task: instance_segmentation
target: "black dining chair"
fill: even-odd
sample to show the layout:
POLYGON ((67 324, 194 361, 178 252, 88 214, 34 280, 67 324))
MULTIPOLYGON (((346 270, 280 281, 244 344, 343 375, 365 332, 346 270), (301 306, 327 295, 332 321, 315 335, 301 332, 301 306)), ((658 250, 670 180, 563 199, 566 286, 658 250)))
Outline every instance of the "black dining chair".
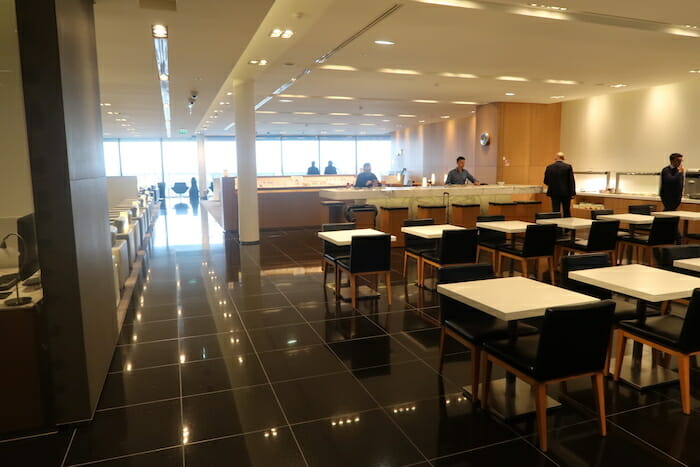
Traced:
MULTIPOLYGON (((562 218, 562 214, 559 212, 539 212, 535 214, 535 221, 542 219, 551 219, 562 218)), ((556 243, 565 242, 571 240, 571 236, 565 232, 565 229, 559 228, 557 230, 557 236, 556 243)))
POLYGON ((343 270, 349 275, 352 308, 356 308, 357 298, 357 277, 365 275, 384 276, 385 283, 387 290, 387 302, 391 305, 391 239, 389 234, 384 235, 354 236, 351 243, 350 254, 349 258, 341 258, 336 261, 338 269, 336 284, 336 299, 340 298, 340 282, 343 270))
MULTIPOLYGON (((481 346, 484 341, 490 339, 504 339, 511 336, 508 327, 508 323, 493 317, 476 309, 440 294, 440 322, 441 326, 439 371, 442 372, 444 362, 446 337, 450 337, 469 349, 471 353, 472 371, 472 402, 478 402, 478 391, 480 379, 481 346)), ((492 266, 484 264, 461 265, 440 267, 437 272, 438 284, 444 284, 491 279, 495 277, 492 266)), ((537 328, 525 324, 519 323, 516 334, 523 336, 537 333, 537 328)))
MULTIPOLYGON (((491 263, 494 268, 496 266, 497 248, 507 243, 507 238, 506 233, 483 228, 477 228, 478 234, 477 262, 479 261, 481 251, 485 251, 491 255, 491 263)), ((505 215, 481 215, 477 217, 477 223, 486 222, 505 221, 505 215)))
MULTIPOLYGON (((426 239, 408 234, 404 234, 404 239, 405 243, 404 250, 403 277, 407 277, 408 258, 412 258, 416 260, 417 266, 417 275, 420 275, 419 266, 421 254, 426 251, 432 251, 436 249, 437 245, 437 240, 433 239, 426 239)), ((407 219, 403 221, 403 227, 408 227, 434 225, 434 220, 430 218, 424 219, 407 219)))
POLYGON ((541 334, 510 339, 484 342, 483 347, 485 358, 485 373, 481 401, 482 406, 487 410, 492 367, 494 363, 531 385, 535 397, 537 429, 540 449, 546 452, 548 448, 547 435, 547 384, 586 376, 590 376, 595 390, 601 436, 606 436, 604 367, 611 328, 610 324, 615 307, 615 302, 606 300, 587 305, 546 309, 541 334))
POLYGON ((614 214, 614 210, 610 209, 600 209, 596 210, 592 210, 590 211, 591 219, 593 220, 597 220, 598 216, 603 215, 610 215, 614 214))
POLYGON ((462 229, 460 230, 444 230, 436 250, 421 252, 421 258, 419 262, 419 285, 425 285, 425 269, 426 265, 436 268, 447 265, 475 263, 476 261, 478 241, 478 233, 477 229, 462 229))
POLYGON ((345 215, 347 221, 355 223, 357 229, 374 228, 376 225, 376 219, 378 211, 376 206, 365 204, 363 205, 351 205, 346 208, 345 215))
MULTIPOLYGON (((650 213, 657 211, 656 205, 650 204, 643 204, 639 205, 628 205, 628 213, 633 214, 645 215, 649 216, 653 214, 650 213)), ((634 231, 646 231, 648 232, 651 228, 653 224, 638 224, 634 226, 634 231)))
POLYGON ((616 361, 614 376, 615 381, 619 380, 621 370, 624 357, 624 348, 628 339, 632 340, 677 358, 681 397, 682 412, 689 416, 691 409, 690 380, 690 357, 700 354, 700 287, 693 291, 691 300, 684 318, 671 314, 649 318, 641 322, 637 320, 620 322, 616 350, 618 357, 616 361))
POLYGON ((654 252, 656 263, 658 267, 674 272, 696 276, 700 276, 699 272, 676 267, 672 264, 676 260, 700 258, 700 245, 694 244, 689 244, 687 245, 678 245, 662 247, 657 248, 654 252))
MULTIPOLYGON (((547 260, 550 277, 550 282, 554 285, 554 262, 553 257, 557 231, 557 225, 529 225, 526 230, 524 240, 521 246, 517 246, 503 245, 497 248, 498 253, 497 258, 497 274, 502 276, 502 263, 504 257, 509 258, 513 261, 519 261, 521 265, 521 269, 523 277, 528 277, 528 261, 534 259, 539 263, 540 258, 547 260)), ((542 275, 538 267, 538 276, 542 275)))
POLYGON ((559 243, 557 245, 558 252, 557 257, 561 256, 561 253, 567 252, 578 253, 585 253, 602 252, 607 253, 610 257, 612 264, 616 264, 616 247, 618 239, 619 221, 601 221, 593 221, 590 229, 588 238, 559 243))
POLYGON ((652 253, 654 248, 674 245, 678 229, 679 217, 674 216, 672 217, 655 217, 648 235, 625 238, 619 240, 621 245, 621 252, 620 258, 626 254, 628 248, 632 248, 632 259, 644 264, 652 265, 654 257, 652 253))
MULTIPOLYGON (((330 266, 334 268, 334 273, 337 274, 338 270, 337 271, 336 263, 339 258, 346 258, 350 256, 350 246, 339 246, 327 241, 323 241, 323 261, 322 265, 323 273, 323 282, 325 287, 328 268, 330 266)), ((355 223, 334 223, 332 224, 323 224, 321 230, 324 232, 332 231, 351 230, 355 228, 355 223)))

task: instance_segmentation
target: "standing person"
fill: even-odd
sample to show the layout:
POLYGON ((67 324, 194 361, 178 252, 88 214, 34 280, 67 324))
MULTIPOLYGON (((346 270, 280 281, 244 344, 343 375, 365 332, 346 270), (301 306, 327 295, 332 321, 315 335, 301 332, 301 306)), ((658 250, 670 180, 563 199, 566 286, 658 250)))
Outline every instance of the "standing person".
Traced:
POLYGON ((371 164, 366 162, 363 166, 363 171, 359 174, 357 176, 355 184, 355 187, 359 187, 363 188, 366 187, 379 186, 379 182, 375 174, 371 173, 371 164))
POLYGON ((662 169, 661 173, 660 190, 660 197, 664 207, 664 211, 675 211, 680 206, 684 185, 684 169, 682 165, 683 159, 683 155, 678 153, 674 153, 669 156, 670 164, 662 169))
POLYGON ((312 160, 311 165, 307 170, 307 175, 318 175, 321 173, 320 172, 319 168, 315 166, 315 162, 313 161, 312 160))
POLYGON ((571 203, 571 199, 575 197, 576 192, 574 175, 572 166, 564 161, 565 158, 564 153, 560 152, 555 155, 555 162, 547 166, 544 177, 544 184, 548 186, 546 194, 551 198, 553 212, 563 212, 563 217, 571 217, 570 207, 571 203))
POLYGON ((462 185, 466 184, 467 179, 468 180, 475 185, 480 185, 481 183, 472 176, 464 167, 465 163, 465 159, 462 155, 456 158, 457 167, 449 171, 444 185, 449 185, 453 184, 458 185, 462 185))
POLYGON ((332 161, 328 161, 328 165, 325 167, 324 171, 324 175, 335 175, 337 174, 337 170, 335 166, 333 166, 333 162, 332 161))
POLYGON ((195 177, 191 177, 191 184, 189 192, 189 198, 192 199, 198 199, 200 194, 199 195, 199 191, 197 181, 195 177))

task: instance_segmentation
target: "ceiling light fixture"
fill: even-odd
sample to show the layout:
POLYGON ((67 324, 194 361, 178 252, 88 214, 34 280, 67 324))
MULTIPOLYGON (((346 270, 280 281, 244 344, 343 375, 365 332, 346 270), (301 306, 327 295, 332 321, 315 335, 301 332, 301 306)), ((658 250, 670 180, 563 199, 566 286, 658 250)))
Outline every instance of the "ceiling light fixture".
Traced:
POLYGON ((485 7, 477 3, 477 2, 465 0, 415 0, 416 2, 430 4, 445 6, 450 6, 463 8, 478 9, 482 9, 485 7))
POLYGON ((386 116, 383 114, 363 114, 363 116, 378 117, 386 116))
POLYGON ((154 41, 157 71, 159 78, 161 98, 163 110, 166 135, 169 139, 171 135, 171 117, 170 100, 169 77, 168 40, 168 31, 166 26, 158 24, 152 26, 152 33, 154 41))
POLYGON ((294 102, 293 100, 289 99, 279 99, 278 102, 285 103, 289 103, 294 102))
POLYGON ((690 72, 688 73, 699 74, 700 74, 700 69, 693 69, 688 71, 690 72))
POLYGON ((421 73, 415 70, 405 69, 404 69, 382 68, 377 71, 384 73, 394 74, 409 75, 420 75, 421 73))
POLYGON ((508 96, 515 96, 516 94, 517 93, 510 92, 506 92, 505 95, 508 96))
POLYGON ((372 123, 362 123, 359 125, 364 126, 376 126, 376 124, 372 123))
POLYGON ((336 122, 330 124, 336 126, 341 126, 348 125, 348 123, 336 122))
POLYGON ((111 103, 105 102, 103 103, 101 103, 100 106, 108 107, 111 106, 111 103))
POLYGON ((416 117, 416 115, 410 114, 399 114, 398 117, 407 118, 412 118, 416 117))
POLYGON ((546 9, 556 11, 567 11, 567 7, 561 7, 553 5, 540 4, 536 3, 529 3, 528 5, 532 7, 546 9))
POLYGON ((324 98, 334 100, 355 100, 355 98, 354 97, 340 96, 324 96, 324 98))
POLYGON ((352 114, 348 113, 344 113, 340 112, 342 113, 330 113, 327 115, 336 116, 348 116, 352 114))
POLYGON ((615 88, 622 88, 627 87, 627 84, 619 83, 615 84, 608 85, 610 86, 608 87, 615 88))
POLYGON ((359 71, 356 67, 344 65, 332 65, 328 64, 330 65, 324 65, 320 66, 320 68, 325 70, 340 71, 359 71))
POLYGON ((414 99, 416 100, 412 100, 412 102, 419 103, 438 103, 438 101, 437 100, 419 99, 414 99))
POLYGON ((423 123, 426 121, 424 120, 419 120, 419 123, 423 123))
POLYGON ((452 117, 449 115, 443 115, 439 117, 442 119, 448 119, 452 117))
POLYGON ((374 43, 378 45, 395 45, 395 42, 387 40, 375 40, 374 43))
POLYGON ((576 85, 580 83, 578 81, 570 80, 568 80, 548 79, 543 82, 550 84, 569 85, 576 85))
POLYGON ((233 92, 230 91, 225 94, 228 96, 234 95, 233 94, 233 92))
POLYGON ((309 96, 304 95, 286 94, 279 94, 278 97, 287 98, 306 98, 309 96))
POLYGON ((566 97, 562 95, 556 95, 554 96, 550 96, 550 99, 562 99, 566 97))
POLYGON ((248 61, 248 63, 252 65, 265 66, 269 63, 268 62, 266 59, 253 59, 248 61))
POLYGON ((446 77, 457 78, 470 79, 479 78, 476 75, 467 73, 459 73, 443 72, 445 73, 440 73, 440 76, 446 77))
POLYGON ((390 120, 388 119, 383 119, 382 122, 390 122, 390 120))
POLYGON ((466 101, 453 101, 450 103, 454 104, 463 105, 477 105, 477 103, 476 102, 466 101))
POLYGON ((284 30, 277 28, 270 32, 269 37, 274 38, 279 38, 286 39, 291 38, 294 34, 293 30, 287 29, 284 30))
POLYGON ((277 112, 275 111, 256 111, 256 113, 261 114, 277 114, 277 112))
POLYGON ((520 82, 524 82, 528 81, 528 79, 523 77, 513 76, 499 76, 495 78, 496 80, 511 81, 520 82))
POLYGON ((285 124, 289 124, 289 122, 271 122, 271 124, 281 124, 279 125, 285 124))
POLYGON ((297 112, 293 112, 294 114, 299 115, 316 115, 316 113, 314 112, 310 112, 301 111, 297 112))

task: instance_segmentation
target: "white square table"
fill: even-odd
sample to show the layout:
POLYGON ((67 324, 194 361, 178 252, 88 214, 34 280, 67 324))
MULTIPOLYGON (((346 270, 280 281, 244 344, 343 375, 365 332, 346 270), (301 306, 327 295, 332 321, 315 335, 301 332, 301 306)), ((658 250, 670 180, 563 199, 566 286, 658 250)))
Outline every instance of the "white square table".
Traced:
POLYGON ((570 230, 571 234, 570 236, 573 243, 576 239, 576 230, 589 229, 594 221, 590 219, 571 217, 565 218, 540 219, 536 220, 536 224, 546 224, 544 225, 553 224, 561 228, 570 230))
MULTIPOLYGON (((690 297, 694 289, 700 286, 700 277, 692 276, 638 264, 633 264, 569 272, 569 278, 577 281, 586 283, 621 294, 637 298, 637 314, 640 321, 646 319, 647 302, 659 302, 690 297)), ((649 362, 642 359, 642 345, 635 345, 631 364, 623 366, 621 378, 626 382, 638 389, 645 389, 649 387, 675 382, 678 378, 676 374, 660 366, 654 366, 649 362)))
POLYGON ((688 259, 675 260, 673 263, 673 266, 679 268, 686 269, 691 271, 700 272, 700 258, 690 258, 688 259))
MULTIPOLYGON (((519 276, 439 285, 437 289, 439 293, 502 320, 507 321, 513 337, 517 330, 517 320, 534 317, 543 316, 547 308, 562 306, 584 305, 599 302, 597 298, 586 295, 519 276)), ((490 382, 492 389, 489 403, 492 410, 502 418, 511 418, 534 412, 535 407, 531 389, 527 384, 507 374, 506 378, 490 382)), ((554 399, 548 398, 548 409, 560 405, 554 399)), ((471 387, 463 387, 465 393, 471 393, 471 387)))
MULTIPOLYGON (((352 242, 352 237, 358 236, 362 236, 385 235, 385 232, 380 231, 373 229, 352 229, 350 230, 342 230, 336 231, 318 232, 319 238, 339 246, 349 246, 352 242)), ((391 238, 391 242, 396 241, 396 237, 392 235, 391 238)))
POLYGON ((612 214, 598 215, 596 219, 605 220, 617 220, 622 223, 626 223, 630 225, 640 225, 649 224, 653 223, 654 216, 648 215, 650 216, 638 214, 625 213, 621 214, 612 214))
POLYGON ((684 211, 661 211, 659 212, 653 212, 652 215, 659 217, 679 217, 683 222, 682 233, 683 237, 687 237, 689 224, 689 221, 696 221, 700 220, 700 212, 684 211))
POLYGON ((410 227, 402 227, 401 230, 404 234, 408 234, 427 239, 440 239, 444 230, 465 230, 464 227, 447 224, 441 224, 439 225, 412 226, 410 227))
POLYGON ((494 221, 492 222, 477 222, 476 225, 479 228, 488 229, 511 234, 516 233, 524 233, 529 225, 536 225, 533 223, 521 221, 494 221))

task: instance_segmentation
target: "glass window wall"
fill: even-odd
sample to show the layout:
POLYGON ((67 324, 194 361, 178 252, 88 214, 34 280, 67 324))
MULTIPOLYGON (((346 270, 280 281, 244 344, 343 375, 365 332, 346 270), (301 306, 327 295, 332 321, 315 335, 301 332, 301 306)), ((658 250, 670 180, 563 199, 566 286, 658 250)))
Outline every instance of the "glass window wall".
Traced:
POLYGON ((283 170, 285 175, 306 175, 312 161, 319 168, 319 145, 317 137, 290 137, 282 139, 283 170))

